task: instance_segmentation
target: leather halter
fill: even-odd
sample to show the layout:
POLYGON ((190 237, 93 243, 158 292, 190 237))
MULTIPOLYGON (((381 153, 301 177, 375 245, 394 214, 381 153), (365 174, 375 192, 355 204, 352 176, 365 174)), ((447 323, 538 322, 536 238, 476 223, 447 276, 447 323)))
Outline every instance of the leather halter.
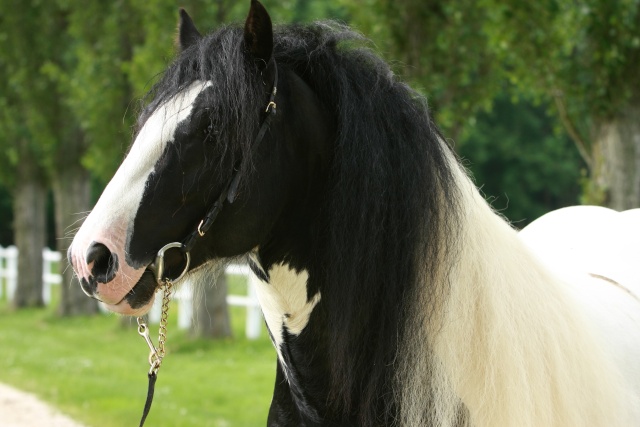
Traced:
MULTIPOLYGON (((229 203, 234 203, 237 194, 240 178, 239 167, 235 167, 231 177, 212 206, 200 222, 196 229, 191 233, 181 242, 176 242, 170 243, 162 247, 158 252, 155 261, 147 268, 153 272, 156 279, 157 283, 161 285, 168 281, 175 282, 183 278, 189 269, 190 263, 190 251, 192 250, 199 238, 203 237, 210 228, 223 208, 225 201, 229 203), (185 265, 181 274, 175 278, 164 277, 164 256, 167 251, 175 248, 180 249, 184 256, 185 260, 185 265)), ((265 110, 266 115, 262 122, 254 143, 254 150, 260 143, 264 137, 271 123, 272 117, 276 115, 277 109, 275 98, 277 94, 278 76, 278 72, 277 65, 273 56, 264 69, 266 70, 273 66, 274 74, 273 84, 268 103, 265 110)))

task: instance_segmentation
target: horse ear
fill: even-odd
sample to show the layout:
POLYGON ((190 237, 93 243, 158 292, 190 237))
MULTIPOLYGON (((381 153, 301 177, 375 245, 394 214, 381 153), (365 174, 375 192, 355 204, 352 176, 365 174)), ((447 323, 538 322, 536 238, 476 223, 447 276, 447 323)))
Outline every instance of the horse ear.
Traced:
POLYGON ((271 19, 263 5, 258 0, 251 0, 251 5, 249 13, 245 23, 244 34, 244 40, 246 48, 252 55, 256 59, 263 63, 261 68, 264 68, 270 60, 273 52, 273 35, 271 19))
POLYGON ((184 50, 198 42, 202 37, 200 33, 197 29, 191 18, 185 10, 186 9, 180 8, 179 34, 179 38, 178 42, 180 51, 184 51, 184 50))

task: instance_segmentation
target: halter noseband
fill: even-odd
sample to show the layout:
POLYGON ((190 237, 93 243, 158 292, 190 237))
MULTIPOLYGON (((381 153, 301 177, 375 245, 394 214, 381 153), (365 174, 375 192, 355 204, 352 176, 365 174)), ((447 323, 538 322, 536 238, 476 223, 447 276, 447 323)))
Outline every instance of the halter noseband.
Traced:
MULTIPOLYGON (((241 167, 235 167, 231 177, 224 187, 218 198, 200 222, 196 229, 181 242, 172 242, 162 247, 158 252, 155 261, 148 267, 153 273, 157 282, 161 285, 167 281, 176 282, 183 278, 189 269, 190 263, 190 253, 199 238, 203 237, 212 225, 223 207, 225 202, 234 203, 237 194, 240 178, 239 171, 241 167), (164 265, 164 256, 167 251, 176 248, 180 249, 184 256, 185 260, 185 266, 181 274, 175 278, 168 278, 164 277, 165 270, 164 265)), ((254 143, 254 150, 260 143, 264 137, 269 127, 272 117, 276 115, 277 109, 275 98, 277 93, 278 77, 278 72, 277 65, 273 56, 265 68, 265 70, 272 66, 274 70, 274 77, 272 89, 268 103, 265 111, 266 115, 260 127, 254 143)))

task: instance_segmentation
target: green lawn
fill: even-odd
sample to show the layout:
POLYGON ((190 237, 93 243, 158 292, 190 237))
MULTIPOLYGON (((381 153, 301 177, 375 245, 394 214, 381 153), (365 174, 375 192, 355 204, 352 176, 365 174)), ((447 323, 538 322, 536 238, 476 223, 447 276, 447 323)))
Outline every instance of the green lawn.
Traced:
MULTIPOLYGON (((0 381, 34 393, 76 419, 92 427, 117 427, 138 425, 146 395, 148 363, 148 348, 135 329, 121 326, 120 318, 114 315, 103 315, 87 318, 58 318, 54 308, 14 312, 8 308, 6 301, 0 301, 0 381)), ((170 310, 166 357, 159 373, 153 407, 145 425, 158 427, 203 426, 264 426, 272 393, 275 370, 275 353, 264 329, 260 340, 248 341, 244 336, 244 309, 232 308, 232 316, 235 338, 223 341, 193 340, 177 328, 175 310, 170 310)), ((157 342, 157 326, 151 325, 152 337, 157 342)))

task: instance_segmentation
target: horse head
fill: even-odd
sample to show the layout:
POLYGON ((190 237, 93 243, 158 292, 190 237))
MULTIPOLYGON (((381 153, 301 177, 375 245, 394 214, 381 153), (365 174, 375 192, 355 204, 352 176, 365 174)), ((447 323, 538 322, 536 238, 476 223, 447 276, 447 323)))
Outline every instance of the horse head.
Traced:
POLYGON ((325 153, 320 142, 327 139, 323 114, 314 95, 301 79, 285 69, 279 70, 273 56, 272 24, 268 14, 259 2, 253 1, 244 28, 227 28, 207 36, 201 35, 186 12, 181 10, 178 57, 151 91, 152 100, 139 116, 137 130, 128 154, 75 237, 67 255, 86 294, 104 302, 110 310, 133 315, 148 311, 158 284, 167 279, 176 279, 206 264, 251 252, 268 242, 275 228, 284 228, 288 215, 299 207, 302 196, 317 178, 325 153))

